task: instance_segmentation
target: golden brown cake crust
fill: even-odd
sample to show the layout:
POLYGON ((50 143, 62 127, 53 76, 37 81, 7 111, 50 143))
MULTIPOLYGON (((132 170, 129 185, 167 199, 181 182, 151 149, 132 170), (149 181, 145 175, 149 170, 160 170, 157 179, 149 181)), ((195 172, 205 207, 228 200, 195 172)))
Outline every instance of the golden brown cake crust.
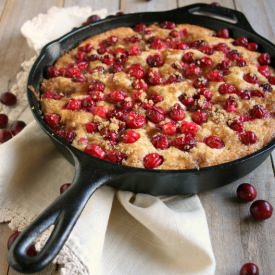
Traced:
MULTIPOLYGON (((76 48, 61 56, 49 71, 50 79, 44 79, 41 85, 42 96, 41 103, 46 122, 60 135, 77 148, 98 157, 117 162, 130 166, 163 169, 184 169, 197 168, 215 165, 238 159, 259 150, 273 139, 275 135, 274 105, 275 101, 274 69, 258 61, 262 54, 239 45, 234 39, 221 37, 213 31, 202 27, 187 24, 163 25, 155 24, 145 27, 141 24, 135 28, 124 27, 113 29, 85 40, 76 48), (139 127, 130 119, 133 112, 145 119, 144 124, 139 127), (175 103, 185 115, 182 119, 178 113, 173 116, 171 112, 175 103), (150 160, 149 164, 145 164, 145 157, 155 152, 161 159, 150 160), (123 100, 111 97, 113 91, 122 91, 123 100), (176 131, 173 135, 164 130, 164 125, 170 125, 176 131), (160 55, 160 64, 156 64, 159 60, 148 61, 153 55, 160 55), (133 103, 132 107, 126 110, 121 105, 133 103), (221 72, 221 77, 216 79, 212 72, 221 72), (207 116, 206 121, 200 122, 201 113, 207 116), (228 86, 222 89, 225 82, 236 90, 231 91, 228 86), (269 75, 260 72, 265 65, 269 75), (95 83, 103 83, 105 88, 95 86, 95 83), (133 64, 138 64, 132 73, 133 64), (130 135, 129 130, 135 131, 134 135, 130 135), (157 135, 166 136, 158 140, 157 135), (255 76, 252 80, 245 77, 255 76), (161 108, 160 114, 155 110, 161 108), (138 71, 142 67, 143 73, 138 71)), ((134 117, 134 122, 139 123, 139 117, 134 117)))

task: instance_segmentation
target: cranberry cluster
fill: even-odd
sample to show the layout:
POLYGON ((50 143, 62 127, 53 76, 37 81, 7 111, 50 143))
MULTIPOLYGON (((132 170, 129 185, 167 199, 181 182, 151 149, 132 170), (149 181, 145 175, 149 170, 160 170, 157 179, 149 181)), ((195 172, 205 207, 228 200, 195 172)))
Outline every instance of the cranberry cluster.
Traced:
MULTIPOLYGON (((21 121, 14 121, 14 122, 10 124, 9 129, 8 127, 7 129, 9 120, 7 115, 3 113, 0 113, 0 144, 5 142, 12 138, 12 137, 16 135, 26 126, 25 122, 21 121)), ((0 102, 5 105, 8 106, 13 106, 17 103, 17 99, 15 95, 13 93, 9 92, 5 92, 0 95, 0 102)))
MULTIPOLYGON (((72 111, 87 111, 106 120, 117 119, 119 123, 119 130, 115 132, 106 128, 102 129, 98 123, 90 122, 84 126, 88 134, 98 133, 113 146, 113 150, 109 151, 96 144, 88 144, 88 140, 84 138, 80 142, 86 145, 84 152, 96 157, 120 163, 128 156, 116 151, 114 146, 120 142, 127 143, 133 143, 139 140, 140 135, 136 129, 142 128, 149 122, 155 124, 156 134, 151 137, 151 142, 156 149, 164 150, 172 146, 184 151, 188 151, 197 145, 196 135, 202 125, 209 120, 209 113, 212 107, 216 103, 213 99, 213 93, 209 88, 210 82, 221 82, 218 87, 218 92, 224 101, 220 104, 226 112, 238 114, 238 100, 248 100, 254 97, 263 97, 272 90, 273 77, 269 68, 270 57, 266 52, 258 56, 258 69, 260 73, 265 75, 269 82, 263 83, 253 74, 244 74, 243 79, 251 84, 258 85, 259 89, 249 90, 240 90, 232 84, 225 82, 225 77, 229 72, 230 67, 235 66, 242 67, 248 65, 239 51, 231 48, 225 43, 218 43, 212 46, 206 40, 191 40, 187 29, 179 29, 174 22, 166 21, 159 24, 159 27, 167 31, 167 37, 161 37, 154 34, 152 27, 139 22, 133 29, 137 33, 122 40, 115 36, 110 36, 99 42, 97 47, 89 43, 84 44, 72 51, 73 62, 63 67, 57 66, 51 66, 48 70, 49 77, 63 76, 79 83, 88 83, 88 89, 86 95, 81 98, 69 98, 63 108, 72 111), (176 104, 166 111, 158 104, 164 100, 163 96, 151 91, 151 86, 162 85, 169 85, 187 80, 191 81, 197 92, 192 96, 188 96, 183 92, 176 104), (103 82, 89 79, 92 73, 113 74, 118 72, 123 72, 127 74, 132 86, 131 94, 122 88, 116 87, 110 92, 103 82), (172 64, 173 73, 164 75, 161 70, 166 61, 162 51, 168 49, 184 50, 180 61, 172 64), (144 51, 149 49, 157 50, 147 56, 145 61, 146 65, 138 63, 127 65, 128 57, 140 55, 144 51), (214 63, 211 57, 216 52, 223 52, 224 60, 218 64, 214 63), (187 49, 196 49, 205 55, 198 59, 194 53, 187 49), (113 104, 111 108, 98 103, 103 101, 113 104), (99 61, 96 67, 90 68, 90 62, 99 61), (185 120, 188 111, 192 121, 185 120)), ((255 104, 247 114, 239 115, 236 119, 228 121, 228 127, 234 130, 243 144, 248 145, 256 143, 258 139, 255 133, 245 129, 245 122, 257 119, 264 119, 270 115, 268 110, 262 105, 255 104)), ((60 115, 54 114, 45 114, 45 120, 56 133, 66 139, 67 142, 72 143, 76 135, 73 128, 68 128, 61 121, 60 115)), ((152 153, 144 157, 144 167, 152 169, 161 165, 164 159, 159 153, 152 153)), ((226 145, 220 136, 211 135, 199 141, 214 149, 222 149, 226 145)), ((235 46, 244 47, 251 51, 257 51, 258 45, 244 37, 238 37, 231 43, 235 46)), ((46 91, 41 98, 56 100, 62 100, 66 99, 65 95, 52 91, 46 91)), ((220 29, 215 35, 221 38, 228 39, 230 35, 229 29, 220 29)), ((95 21, 99 18, 90 18, 95 21)))

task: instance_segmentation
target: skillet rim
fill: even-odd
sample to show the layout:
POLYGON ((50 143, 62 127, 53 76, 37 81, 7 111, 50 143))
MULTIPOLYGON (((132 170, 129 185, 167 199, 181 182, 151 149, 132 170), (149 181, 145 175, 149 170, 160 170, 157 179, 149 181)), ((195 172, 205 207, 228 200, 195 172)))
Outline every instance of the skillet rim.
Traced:
MULTIPOLYGON (((255 158, 265 153, 271 152, 275 147, 275 136, 270 142, 260 149, 246 156, 227 162, 216 165, 209 166, 190 169, 149 169, 130 166, 114 163, 94 157, 80 150, 68 143, 62 138, 55 134, 51 128, 43 121, 43 114, 40 108, 37 107, 40 101, 29 87, 34 87, 32 78, 36 73, 41 61, 45 58, 47 50, 54 44, 58 43, 59 44, 71 38, 80 32, 90 29, 92 27, 96 27, 108 23, 112 23, 112 21, 132 16, 137 16, 147 14, 160 14, 164 15, 182 10, 188 12, 192 7, 201 6, 209 6, 203 3, 198 3, 166 11, 129 13, 118 17, 118 16, 111 15, 101 20, 82 27, 76 28, 60 37, 48 43, 42 48, 40 53, 33 64, 28 77, 27 86, 27 93, 28 103, 35 119, 46 134, 65 149, 77 156, 81 163, 81 158, 90 158, 94 161, 102 162, 114 168, 131 170, 137 172, 150 173, 165 174, 170 173, 175 174, 204 172, 213 170, 217 170, 234 166, 255 158)), ((242 23, 235 24, 223 21, 212 17, 200 15, 195 15, 195 16, 207 18, 215 21, 218 23, 225 23, 235 28, 239 28, 243 31, 258 37, 275 49, 275 45, 271 42, 257 33, 251 28, 251 30, 247 30, 241 25, 242 23)), ((224 8, 233 12, 237 11, 228 8, 224 8)), ((73 49, 74 45, 67 50, 73 49)), ((78 44, 82 42, 81 41, 76 43, 78 44)), ((245 18, 245 15, 241 13, 245 18)), ((200 26, 202 25, 196 24, 200 26)))

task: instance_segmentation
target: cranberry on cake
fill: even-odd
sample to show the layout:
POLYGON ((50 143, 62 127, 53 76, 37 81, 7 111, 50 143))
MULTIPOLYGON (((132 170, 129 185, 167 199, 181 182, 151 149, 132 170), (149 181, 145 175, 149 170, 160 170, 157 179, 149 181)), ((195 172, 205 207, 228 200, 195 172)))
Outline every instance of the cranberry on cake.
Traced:
POLYGON ((211 166, 235 160, 253 153, 269 143, 275 136, 275 119, 274 115, 275 91, 275 70, 270 66, 271 60, 269 53, 257 53, 258 45, 244 37, 230 38, 230 30, 226 29, 215 31, 194 25, 163 22, 147 25, 140 23, 133 27, 121 27, 90 37, 59 58, 54 65, 48 68, 48 78, 43 80, 41 86, 41 102, 44 119, 53 131, 75 147, 97 158, 129 166, 151 169, 187 169, 211 166))

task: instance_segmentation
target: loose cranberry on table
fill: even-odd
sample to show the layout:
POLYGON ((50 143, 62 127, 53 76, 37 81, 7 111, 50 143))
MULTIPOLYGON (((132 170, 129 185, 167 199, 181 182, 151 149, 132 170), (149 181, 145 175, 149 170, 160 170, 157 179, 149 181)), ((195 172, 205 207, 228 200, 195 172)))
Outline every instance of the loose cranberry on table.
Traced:
POLYGON ((22 121, 18 120, 20 121, 15 121, 11 124, 10 129, 11 133, 14 135, 16 135, 25 128, 26 124, 24 121, 22 121))
POLYGON ((8 116, 2 113, 0 113, 0 129, 6 128, 8 123, 8 116))
POLYGON ((17 98, 13 93, 9 92, 5 92, 0 95, 0 102, 5 105, 10 106, 12 106, 16 104, 17 102, 17 98))
POLYGON ((60 190, 60 194, 64 193, 71 185, 71 183, 65 183, 61 185, 60 190))
MULTIPOLYGON (((13 243, 20 234, 20 232, 18 231, 16 231, 12 233, 9 238, 7 244, 7 248, 10 249, 10 247, 11 247, 13 243)), ((27 250, 27 252, 26 252, 28 256, 32 257, 37 255, 37 252, 34 245, 31 245, 27 250)))
POLYGON ((257 265, 253 263, 247 263, 242 266, 240 271, 240 275, 259 275, 259 269, 257 265))
POLYGON ((153 169, 159 166, 163 163, 164 159, 162 156, 156 153, 152 153, 148 154, 144 157, 143 162, 145 168, 149 169, 153 169))
POLYGON ((97 15, 92 15, 88 17, 86 21, 82 24, 83 26, 88 25, 90 24, 98 21, 102 19, 97 15))
POLYGON ((273 208, 271 204, 267 201, 263 200, 255 200, 250 207, 250 212, 252 217, 257 220, 263 220, 267 219, 271 217, 273 212, 273 208))
POLYGON ((257 194, 256 188, 251 184, 247 183, 242 183, 244 184, 240 184, 237 189, 237 196, 241 201, 248 202, 252 201, 256 198, 257 194))
POLYGON ((9 130, 5 129, 0 129, 0 143, 3 143, 7 141, 12 138, 12 134, 9 130))

